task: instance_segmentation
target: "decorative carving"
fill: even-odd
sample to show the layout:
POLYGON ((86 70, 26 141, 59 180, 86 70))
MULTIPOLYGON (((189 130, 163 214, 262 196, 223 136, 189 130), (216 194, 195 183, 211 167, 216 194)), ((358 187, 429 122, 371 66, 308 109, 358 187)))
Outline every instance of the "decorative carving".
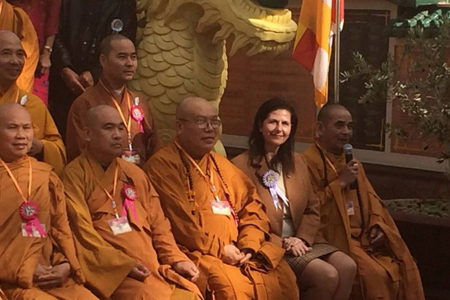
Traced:
POLYGON ((227 79, 227 69, 226 40, 232 40, 230 52, 231 56, 244 47, 248 56, 266 52, 277 54, 288 49, 295 35, 297 27, 291 16, 291 12, 286 9, 271 9, 260 6, 249 0, 137 0, 138 13, 145 28, 141 28, 138 46, 138 68, 135 78, 131 83, 131 87, 148 95, 160 137, 166 143, 174 137, 175 112, 177 104, 186 97, 195 95, 208 99, 217 109, 225 88, 227 79))

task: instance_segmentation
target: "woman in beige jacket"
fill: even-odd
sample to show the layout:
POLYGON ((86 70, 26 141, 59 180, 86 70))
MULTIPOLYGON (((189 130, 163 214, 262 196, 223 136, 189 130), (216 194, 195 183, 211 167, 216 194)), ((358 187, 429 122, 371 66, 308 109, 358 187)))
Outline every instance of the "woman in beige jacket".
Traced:
POLYGON ((252 132, 249 139, 249 150, 233 159, 233 163, 245 172, 252 180, 256 186, 259 195, 264 202, 273 232, 272 239, 279 242, 286 252, 285 258, 295 273, 300 286, 302 300, 348 300, 356 271, 356 266, 353 260, 348 256, 327 243, 319 234, 320 218, 320 203, 312 188, 307 167, 302 155, 294 152, 294 138, 298 121, 293 107, 283 100, 276 98, 271 98, 260 107, 256 115, 252 132))

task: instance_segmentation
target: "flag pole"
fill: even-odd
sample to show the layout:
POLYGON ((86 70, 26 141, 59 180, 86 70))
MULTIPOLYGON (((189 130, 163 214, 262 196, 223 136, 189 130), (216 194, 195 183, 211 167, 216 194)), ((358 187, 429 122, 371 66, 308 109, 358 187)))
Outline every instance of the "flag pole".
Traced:
POLYGON ((335 17, 336 23, 335 42, 334 40, 335 49, 334 54, 335 52, 334 61, 335 62, 334 69, 334 103, 337 104, 339 103, 339 86, 340 64, 340 26, 341 20, 340 9, 341 11, 340 4, 340 0, 334 0, 336 4, 335 7, 335 11, 336 15, 335 17))

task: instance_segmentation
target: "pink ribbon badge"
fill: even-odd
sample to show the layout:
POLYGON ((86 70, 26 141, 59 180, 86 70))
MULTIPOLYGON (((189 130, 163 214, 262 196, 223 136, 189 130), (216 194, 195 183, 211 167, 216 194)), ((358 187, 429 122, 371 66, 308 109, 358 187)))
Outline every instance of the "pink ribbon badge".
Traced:
POLYGON ((139 123, 140 131, 142 134, 144 131, 142 123, 142 122, 144 118, 144 112, 142 108, 138 105, 133 105, 131 109, 131 114, 133 119, 139 123))
POLYGON ((42 238, 46 237, 46 233, 44 229, 42 227, 37 217, 39 210, 39 209, 36 203, 29 201, 27 201, 22 204, 20 208, 20 214, 22 218, 26 221, 25 228, 28 237, 34 237, 33 228, 34 227, 42 238))
POLYGON ((124 196, 124 202, 122 212, 122 216, 128 215, 127 214, 127 210, 132 212, 135 219, 136 218, 137 220, 137 213, 135 207, 134 202, 137 198, 137 193, 135 189, 132 185, 127 184, 123 187, 122 192, 124 196))

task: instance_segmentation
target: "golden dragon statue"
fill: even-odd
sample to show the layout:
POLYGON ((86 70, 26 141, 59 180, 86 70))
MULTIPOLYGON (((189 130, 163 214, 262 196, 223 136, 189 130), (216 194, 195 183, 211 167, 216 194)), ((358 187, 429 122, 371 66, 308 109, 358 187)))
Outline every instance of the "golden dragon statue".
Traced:
POLYGON ((194 95, 207 99, 217 108, 226 86, 227 76, 227 65, 226 42, 232 40, 228 54, 232 55, 244 47, 248 56, 266 52, 278 54, 288 49, 295 35, 297 27, 295 22, 291 20, 291 12, 287 9, 279 9, 264 7, 254 0, 138 0, 137 5, 141 23, 145 24, 138 38, 138 67, 135 78, 131 83, 131 88, 144 93, 149 96, 151 106, 159 136, 164 143, 171 141, 175 133, 175 113, 177 104, 185 98, 194 95))

